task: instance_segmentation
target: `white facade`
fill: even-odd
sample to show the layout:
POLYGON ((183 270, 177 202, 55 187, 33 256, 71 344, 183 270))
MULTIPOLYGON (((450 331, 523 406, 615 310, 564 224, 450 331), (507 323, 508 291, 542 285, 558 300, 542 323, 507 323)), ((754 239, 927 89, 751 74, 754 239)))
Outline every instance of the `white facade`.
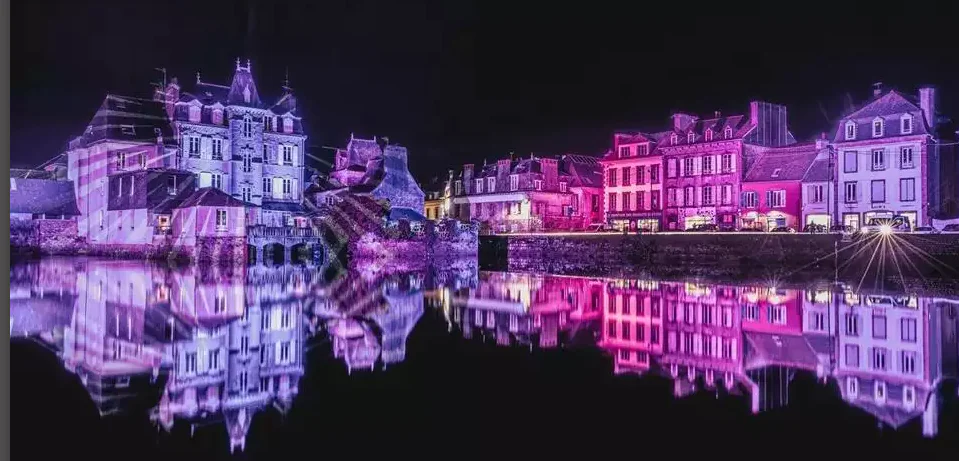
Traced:
POLYGON ((830 181, 802 181, 802 226, 804 227, 810 224, 821 224, 827 226, 831 226, 836 223, 835 215, 835 208, 836 198, 834 182, 830 181))
POLYGON ((838 145, 838 217, 840 223, 857 228, 867 224, 871 218, 901 215, 909 217, 911 226, 921 225, 928 221, 923 205, 923 177, 920 159, 924 143, 921 137, 910 137, 897 140, 879 140, 875 142, 859 142, 838 145))

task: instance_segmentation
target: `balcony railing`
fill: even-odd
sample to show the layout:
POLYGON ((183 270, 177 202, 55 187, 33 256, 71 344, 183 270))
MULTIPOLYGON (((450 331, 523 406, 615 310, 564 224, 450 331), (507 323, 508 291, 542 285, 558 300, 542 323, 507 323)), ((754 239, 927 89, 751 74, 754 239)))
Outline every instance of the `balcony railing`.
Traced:
POLYGON ((253 237, 290 237, 313 238, 318 238, 322 236, 320 230, 310 227, 305 228, 289 227, 274 227, 258 225, 249 227, 248 234, 253 237))

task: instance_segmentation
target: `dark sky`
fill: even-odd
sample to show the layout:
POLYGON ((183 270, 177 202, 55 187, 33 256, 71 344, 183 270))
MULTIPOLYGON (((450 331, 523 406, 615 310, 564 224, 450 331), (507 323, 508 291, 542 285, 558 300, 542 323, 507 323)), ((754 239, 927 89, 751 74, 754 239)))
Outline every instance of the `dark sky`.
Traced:
POLYGON ((940 111, 949 114, 959 105, 958 16, 951 6, 840 6, 844 3, 770 2, 765 6, 733 2, 620 2, 631 6, 600 2, 394 1, 250 1, 68 1, 22 0, 12 4, 12 165, 33 166, 61 151, 64 144, 84 128, 107 92, 149 98, 157 67, 165 67, 189 89, 199 69, 205 81, 229 83, 236 57, 251 57, 261 95, 276 96, 287 66, 314 154, 329 156, 320 146, 344 145, 350 134, 386 136, 410 149, 411 168, 422 180, 468 161, 492 160, 510 153, 601 153, 608 148, 611 130, 618 128, 662 129, 674 110, 707 115, 718 109, 726 114, 747 112, 749 100, 755 98, 789 105, 791 130, 802 140, 829 129, 841 113, 847 92, 856 103, 868 97, 875 80, 913 94, 919 84, 936 84, 940 90, 940 111))

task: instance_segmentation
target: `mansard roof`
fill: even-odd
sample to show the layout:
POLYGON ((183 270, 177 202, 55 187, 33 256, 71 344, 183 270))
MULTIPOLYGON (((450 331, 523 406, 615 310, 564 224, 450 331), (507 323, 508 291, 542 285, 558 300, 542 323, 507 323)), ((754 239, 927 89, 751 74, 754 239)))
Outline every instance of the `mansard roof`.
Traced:
POLYGON ((173 146, 177 145, 172 126, 168 119, 165 106, 163 102, 117 95, 108 94, 84 132, 80 137, 80 145, 86 145, 102 140, 123 141, 150 144, 156 144, 159 138, 164 145, 173 146))
POLYGON ((833 180, 833 173, 835 167, 830 159, 817 159, 810 166, 802 180, 805 182, 827 182, 833 180))
POLYGON ((179 208, 186 208, 198 206, 244 207, 251 204, 249 204, 233 197, 221 190, 213 187, 204 187, 197 190, 176 207, 179 208))
POLYGON ((902 94, 893 89, 867 101, 862 107, 843 117, 840 121, 834 137, 834 142, 848 142, 864 140, 889 138, 908 135, 928 134, 932 132, 925 121, 922 110, 913 98, 902 94), (900 118, 907 114, 912 115, 911 133, 901 133, 900 118), (884 123, 882 136, 874 137, 872 131, 872 123, 877 117, 883 119, 884 123), (854 139, 846 140, 845 135, 845 128, 848 122, 856 123, 856 135, 854 139))
MULTIPOLYGON (((743 115, 734 115, 732 116, 714 118, 710 119, 696 120, 683 130, 673 130, 670 134, 677 134, 677 145, 692 144, 705 141, 705 134, 708 129, 712 131, 712 141, 723 140, 726 128, 732 129, 732 138, 727 139, 740 139, 747 135, 753 127, 748 117, 743 115), (695 136, 692 143, 689 142, 688 137, 691 132, 695 136)), ((663 143, 667 146, 673 145, 670 139, 663 143)))
POLYGON ((75 216, 80 214, 77 205, 73 181, 61 181, 46 179, 36 179, 12 178, 11 182, 10 197, 10 213, 61 215, 75 216))

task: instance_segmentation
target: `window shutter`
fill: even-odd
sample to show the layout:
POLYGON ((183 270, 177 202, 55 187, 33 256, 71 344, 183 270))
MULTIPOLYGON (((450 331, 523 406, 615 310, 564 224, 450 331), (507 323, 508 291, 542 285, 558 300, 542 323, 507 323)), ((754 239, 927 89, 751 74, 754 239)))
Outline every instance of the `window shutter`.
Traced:
POLYGON ((297 167, 298 163, 298 158, 299 150, 298 145, 293 145, 292 148, 292 165, 297 167))
POLYGON ((297 342, 294 338, 290 342, 290 362, 295 363, 297 358, 297 350, 296 346, 297 342))
MULTIPOLYGON (((281 352, 280 343, 278 342, 273 344, 273 346, 275 354, 275 364, 279 364, 280 362, 280 350, 281 352)), ((266 343, 260 346, 262 347, 266 347, 266 343)))

